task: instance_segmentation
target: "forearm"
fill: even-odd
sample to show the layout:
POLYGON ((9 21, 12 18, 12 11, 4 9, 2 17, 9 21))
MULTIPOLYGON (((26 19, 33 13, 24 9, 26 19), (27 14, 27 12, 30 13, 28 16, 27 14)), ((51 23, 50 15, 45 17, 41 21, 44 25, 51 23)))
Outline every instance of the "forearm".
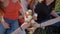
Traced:
POLYGON ((47 21, 43 23, 41 23, 41 26, 46 26, 54 24, 59 21, 60 21, 60 17, 53 19, 47 21))
POLYGON ((21 27, 23 30, 27 29, 30 25, 30 23, 23 23, 21 26, 21 27))
POLYGON ((21 32, 20 26, 18 29, 11 33, 12 34, 19 34, 20 30, 21 32))
POLYGON ((3 23, 4 21, 3 16, 0 16, 0 22, 3 23))
POLYGON ((23 10, 27 10, 27 5, 28 7, 26 0, 21 0, 21 2, 23 10))
POLYGON ((11 33, 12 34, 20 34, 18 33, 26 29, 31 25, 27 23, 23 23, 18 29, 11 33))
POLYGON ((51 15, 55 17, 59 17, 59 15, 54 11, 56 10, 52 10, 51 15))
POLYGON ((25 12, 22 8, 19 10, 21 15, 19 17, 23 16, 21 17, 25 18, 25 12))

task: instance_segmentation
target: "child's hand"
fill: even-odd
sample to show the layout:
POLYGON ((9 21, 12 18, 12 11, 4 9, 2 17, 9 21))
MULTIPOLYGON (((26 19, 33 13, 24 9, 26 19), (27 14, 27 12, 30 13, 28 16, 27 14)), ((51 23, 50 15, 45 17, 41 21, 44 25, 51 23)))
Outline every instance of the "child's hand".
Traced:
POLYGON ((30 23, 26 22, 25 22, 21 25, 22 29, 27 29, 30 25, 30 23))
POLYGON ((7 29, 9 29, 10 28, 9 24, 5 22, 6 23, 2 23, 4 28, 7 29))

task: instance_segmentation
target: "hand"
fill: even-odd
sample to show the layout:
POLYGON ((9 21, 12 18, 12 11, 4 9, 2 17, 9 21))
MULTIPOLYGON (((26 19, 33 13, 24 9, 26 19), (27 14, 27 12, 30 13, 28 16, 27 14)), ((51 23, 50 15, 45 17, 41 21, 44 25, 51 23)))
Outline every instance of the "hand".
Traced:
POLYGON ((26 22, 21 25, 22 29, 27 29, 30 25, 31 24, 26 22))
POLYGON ((44 29, 46 28, 42 26, 40 28, 44 29))
POLYGON ((4 22, 2 23, 4 28, 6 29, 10 28, 8 23, 4 22))
POLYGON ((35 27, 30 28, 26 29, 30 32, 27 33, 32 34, 36 31, 34 30, 36 30, 35 27))
POLYGON ((45 29, 45 27, 40 25, 41 24, 35 23, 34 26, 36 28, 41 27, 39 28, 45 29))
POLYGON ((40 27, 40 24, 36 23, 32 26, 36 28, 40 27))
POLYGON ((40 25, 40 28, 45 29, 45 25, 44 27, 41 23, 40 25))

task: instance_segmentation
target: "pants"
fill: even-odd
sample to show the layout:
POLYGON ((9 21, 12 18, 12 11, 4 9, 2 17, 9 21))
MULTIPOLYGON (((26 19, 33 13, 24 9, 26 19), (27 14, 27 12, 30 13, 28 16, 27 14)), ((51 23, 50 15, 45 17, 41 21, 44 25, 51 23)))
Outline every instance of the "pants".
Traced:
POLYGON ((0 34, 4 34, 5 32, 5 30, 1 22, 0 25, 0 34))
POLYGON ((0 34, 11 34, 11 32, 12 32, 18 28, 19 27, 18 20, 10 20, 5 18, 5 22, 9 24, 10 26, 10 28, 8 29, 4 29, 4 28, 0 22, 0 34))

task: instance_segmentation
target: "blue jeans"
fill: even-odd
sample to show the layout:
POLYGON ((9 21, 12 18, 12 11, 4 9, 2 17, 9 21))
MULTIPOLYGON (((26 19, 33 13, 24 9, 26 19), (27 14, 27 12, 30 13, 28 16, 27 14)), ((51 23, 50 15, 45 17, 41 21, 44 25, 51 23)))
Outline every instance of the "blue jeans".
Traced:
POLYGON ((4 34, 5 30, 1 22, 0 24, 0 34, 4 34))
POLYGON ((18 20, 10 20, 5 18, 5 22, 9 24, 10 26, 10 28, 8 29, 4 29, 1 23, 0 27, 2 28, 0 28, 2 31, 1 30, 0 34, 12 34, 10 33, 12 32, 18 28, 19 27, 18 20), (2 32, 3 32, 4 33, 2 33, 2 32))

